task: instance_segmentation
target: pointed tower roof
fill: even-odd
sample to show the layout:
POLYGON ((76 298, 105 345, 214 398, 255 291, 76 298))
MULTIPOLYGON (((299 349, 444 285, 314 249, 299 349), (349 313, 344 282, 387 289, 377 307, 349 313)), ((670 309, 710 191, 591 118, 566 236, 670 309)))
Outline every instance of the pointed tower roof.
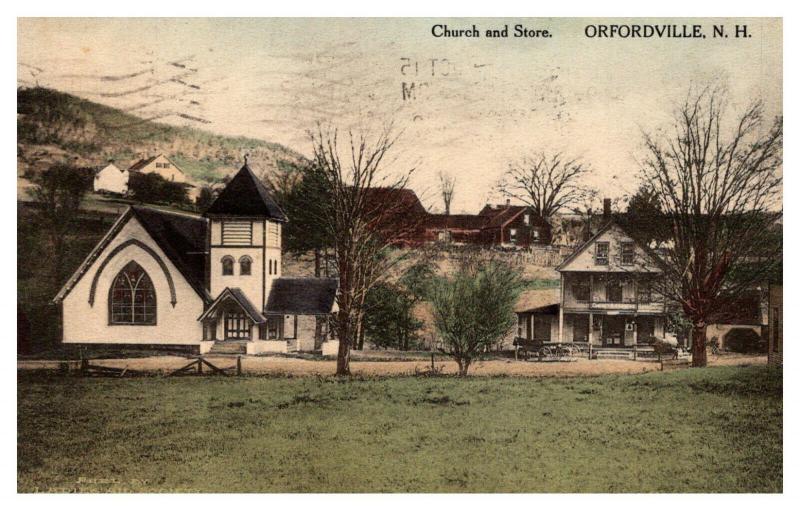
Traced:
POLYGON ((226 186, 205 213, 206 216, 230 216, 265 217, 276 221, 287 222, 287 218, 264 185, 251 169, 245 159, 245 164, 226 186))

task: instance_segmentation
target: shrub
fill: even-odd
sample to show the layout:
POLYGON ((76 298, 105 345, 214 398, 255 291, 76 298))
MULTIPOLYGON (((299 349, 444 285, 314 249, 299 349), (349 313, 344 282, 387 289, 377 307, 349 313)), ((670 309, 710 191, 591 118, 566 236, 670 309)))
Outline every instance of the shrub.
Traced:
POLYGON ((470 364, 479 352, 495 344, 509 332, 515 324, 513 308, 522 286, 518 271, 499 261, 468 260, 463 262, 457 272, 450 277, 434 277, 430 291, 430 300, 433 308, 434 324, 441 339, 440 351, 451 356, 456 362, 461 376, 467 375, 470 364))
POLYGON ((152 203, 164 203, 171 204, 186 205, 190 203, 185 184, 168 181, 159 175, 154 173, 149 173, 131 172, 129 183, 129 190, 135 199, 141 202, 152 203))
POLYGON ((738 328, 730 331, 725 337, 725 349, 733 352, 742 353, 766 352, 766 347, 761 336, 751 329, 742 328, 738 328))

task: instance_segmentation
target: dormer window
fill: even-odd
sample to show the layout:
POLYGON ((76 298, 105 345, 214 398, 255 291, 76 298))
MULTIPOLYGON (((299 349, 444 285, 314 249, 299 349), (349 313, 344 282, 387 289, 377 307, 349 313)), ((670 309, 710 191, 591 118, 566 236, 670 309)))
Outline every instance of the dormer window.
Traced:
POLYGON ((240 275, 251 275, 251 270, 252 260, 249 256, 245 255, 239 259, 240 269, 240 275))
POLYGON ((609 242, 596 242, 595 259, 595 265, 608 265, 609 261, 609 242))
POLYGON ((233 257, 229 256, 224 256, 221 261, 222 265, 222 275, 226 276, 234 274, 234 261, 233 257))

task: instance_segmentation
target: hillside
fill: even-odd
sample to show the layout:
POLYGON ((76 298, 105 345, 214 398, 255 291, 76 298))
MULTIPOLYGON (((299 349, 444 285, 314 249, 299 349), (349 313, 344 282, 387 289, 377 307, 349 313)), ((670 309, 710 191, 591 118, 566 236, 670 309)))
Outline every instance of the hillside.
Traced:
POLYGON ((244 154, 249 153, 254 166, 265 172, 274 171, 285 163, 292 163, 302 160, 302 156, 281 145, 251 138, 221 136, 193 128, 172 126, 137 117, 121 110, 99 104, 48 88, 18 88, 18 152, 18 176, 23 177, 42 170, 54 162, 68 160, 82 166, 100 166, 111 158, 126 166, 139 158, 161 153, 167 155, 196 182, 214 182, 234 171, 241 162, 244 154))

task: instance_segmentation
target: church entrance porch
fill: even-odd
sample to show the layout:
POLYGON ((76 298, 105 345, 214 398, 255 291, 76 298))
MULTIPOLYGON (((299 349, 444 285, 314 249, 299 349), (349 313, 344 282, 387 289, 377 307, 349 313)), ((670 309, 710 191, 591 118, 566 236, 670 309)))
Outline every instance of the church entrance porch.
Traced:
POLYGON ((224 315, 224 341, 230 341, 249 340, 251 339, 253 323, 247 316, 246 314, 240 311, 227 311, 224 315))
POLYGON ((264 334, 267 320, 252 304, 241 290, 237 288, 226 288, 208 307, 198 319, 203 325, 203 340, 201 348, 201 352, 233 354, 248 353, 251 349, 247 346, 255 339, 259 338, 264 334))

